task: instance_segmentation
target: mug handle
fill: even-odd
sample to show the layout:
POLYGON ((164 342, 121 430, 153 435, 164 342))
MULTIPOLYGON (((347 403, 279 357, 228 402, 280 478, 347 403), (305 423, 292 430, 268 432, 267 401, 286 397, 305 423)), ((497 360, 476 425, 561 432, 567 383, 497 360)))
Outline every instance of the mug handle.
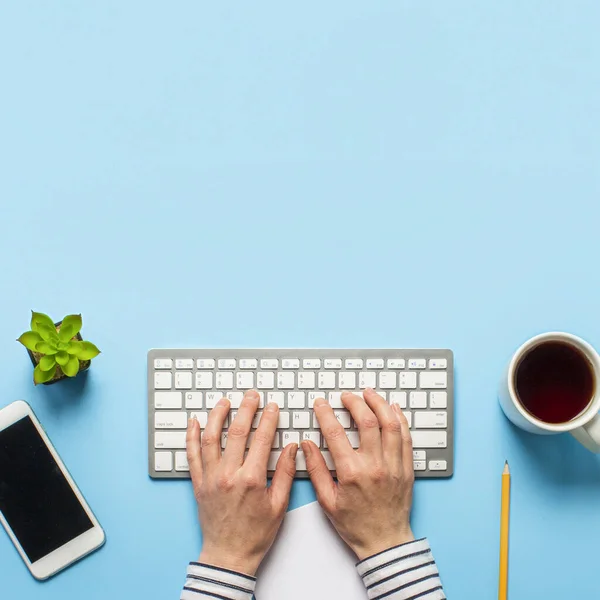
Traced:
POLYGON ((600 414, 596 414, 588 423, 570 432, 585 448, 595 453, 600 453, 600 414))

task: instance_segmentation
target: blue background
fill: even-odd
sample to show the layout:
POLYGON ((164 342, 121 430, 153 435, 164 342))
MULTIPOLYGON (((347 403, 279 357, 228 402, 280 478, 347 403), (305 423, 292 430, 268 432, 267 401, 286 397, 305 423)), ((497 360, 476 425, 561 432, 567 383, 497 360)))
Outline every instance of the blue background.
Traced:
MULTIPOLYGON (((15 0, 0 5, 0 203, 2 405, 21 397, 31 403, 109 536, 105 548, 47 583, 33 581, 5 534, 0 534, 0 597, 23 599, 178 598, 188 560, 197 558, 201 541, 189 482, 154 482, 147 477, 146 352, 151 347, 415 347, 451 347, 456 357, 456 474, 452 480, 417 482, 413 522, 416 534, 430 536, 448 596, 465 600, 497 597, 500 472, 507 457, 513 472, 510 599, 597 597, 597 540, 600 535, 600 462, 566 436, 542 438, 515 431, 502 416, 495 397, 500 374, 512 351, 529 336, 553 328, 574 332, 600 347, 598 244, 600 140, 600 5, 597 1, 491 2, 354 1, 233 3, 129 1, 47 3, 15 0), (30 308, 53 315, 83 312, 85 336, 103 349, 87 378, 34 389, 29 358, 14 339, 28 327, 30 308)), ((315 499, 310 483, 297 482, 291 504, 298 506, 315 499)))

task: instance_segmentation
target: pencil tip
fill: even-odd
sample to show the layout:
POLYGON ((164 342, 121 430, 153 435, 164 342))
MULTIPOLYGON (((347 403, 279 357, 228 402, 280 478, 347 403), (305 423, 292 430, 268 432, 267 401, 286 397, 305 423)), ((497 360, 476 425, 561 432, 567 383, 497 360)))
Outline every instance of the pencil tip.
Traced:
POLYGON ((503 471, 503 474, 508 474, 510 473, 508 461, 506 459, 503 471))

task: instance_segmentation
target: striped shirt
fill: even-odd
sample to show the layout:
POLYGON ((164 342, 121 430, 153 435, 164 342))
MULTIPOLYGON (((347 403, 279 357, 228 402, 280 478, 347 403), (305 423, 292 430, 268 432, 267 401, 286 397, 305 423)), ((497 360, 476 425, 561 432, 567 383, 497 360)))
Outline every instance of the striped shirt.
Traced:
MULTIPOLYGON (((363 580, 369 600, 445 600, 445 596, 437 568, 429 544, 425 538, 394 547, 365 559, 356 564, 358 571, 363 580)), ((180 600, 252 600, 256 582, 254 577, 229 570, 205 564, 192 562, 188 567, 185 585, 180 600)))

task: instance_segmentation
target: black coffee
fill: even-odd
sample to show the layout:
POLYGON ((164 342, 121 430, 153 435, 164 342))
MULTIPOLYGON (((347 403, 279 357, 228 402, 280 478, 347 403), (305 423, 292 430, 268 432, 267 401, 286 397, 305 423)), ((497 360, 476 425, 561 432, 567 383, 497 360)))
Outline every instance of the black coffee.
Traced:
POLYGON ((529 351, 522 359, 516 369, 515 387, 518 398, 529 413, 541 421, 556 424, 570 421, 583 412, 589 404, 595 394, 595 379, 592 365, 584 354, 575 347, 563 342, 545 342, 529 351))

